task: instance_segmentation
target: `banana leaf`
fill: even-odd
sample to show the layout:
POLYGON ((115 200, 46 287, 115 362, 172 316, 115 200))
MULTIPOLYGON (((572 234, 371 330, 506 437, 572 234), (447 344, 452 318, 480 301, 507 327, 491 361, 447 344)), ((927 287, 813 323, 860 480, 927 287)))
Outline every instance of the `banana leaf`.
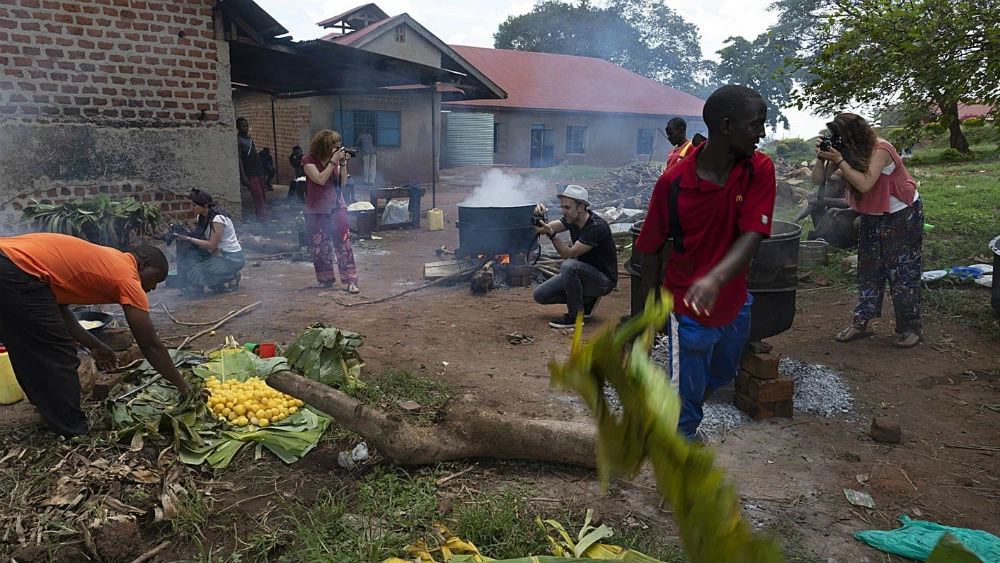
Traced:
POLYGON ((582 319, 578 319, 571 354, 564 364, 549 363, 552 384, 577 391, 593 412, 598 424, 598 473, 605 488, 612 474, 634 476, 647 458, 652 464, 659 491, 674 508, 688 561, 724 561, 734 563, 775 563, 784 561, 784 556, 772 539, 754 535, 740 515, 740 505, 734 488, 725 482, 723 473, 714 466, 714 457, 709 449, 687 441, 676 431, 681 399, 670 385, 666 374, 648 358, 656 331, 666 323, 672 304, 670 293, 661 292, 659 300, 650 295, 643 313, 620 326, 603 328, 585 346, 582 342, 582 319), (621 401, 622 415, 616 418, 603 393, 604 385, 612 385, 621 401))
POLYGON ((306 377, 353 395, 356 390, 363 387, 360 377, 363 361, 357 350, 364 343, 364 335, 328 326, 317 322, 301 332, 296 340, 291 344, 286 352, 286 357, 293 368, 306 377))
MULTIPOLYGON (((227 348, 212 354, 209 361, 195 366, 189 371, 196 376, 191 396, 182 402, 179 391, 164 379, 157 379, 134 395, 122 401, 108 401, 107 408, 119 441, 137 436, 170 437, 179 460, 188 465, 208 464, 217 469, 225 469, 247 444, 259 444, 287 463, 293 463, 311 451, 332 422, 332 418, 307 406, 288 417, 263 428, 232 426, 210 413, 200 395, 204 380, 213 375, 221 379, 236 379, 242 382, 254 376, 263 378, 274 371, 288 367, 284 357, 262 359, 243 348, 227 348)), ((157 377, 154 369, 145 362, 135 369, 140 379, 132 387, 148 382, 150 377, 157 377)), ((197 359, 193 354, 170 350, 174 363, 183 365, 197 359)), ((126 391, 126 386, 117 386, 110 396, 117 397, 126 391)))

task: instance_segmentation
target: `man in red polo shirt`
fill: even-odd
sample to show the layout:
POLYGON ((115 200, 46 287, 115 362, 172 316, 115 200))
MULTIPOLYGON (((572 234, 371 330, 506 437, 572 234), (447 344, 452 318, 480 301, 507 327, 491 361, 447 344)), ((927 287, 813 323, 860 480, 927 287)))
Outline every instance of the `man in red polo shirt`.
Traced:
POLYGON ((670 119, 665 127, 665 131, 668 141, 675 147, 669 153, 665 165, 666 170, 687 156, 691 150, 693 145, 686 135, 686 122, 683 118, 675 117, 670 119))
POLYGON ((743 86, 729 85, 716 90, 704 104, 703 115, 709 134, 708 140, 692 149, 687 158, 665 171, 655 185, 647 217, 634 247, 643 254, 642 276, 651 288, 659 284, 663 244, 671 244, 664 285, 673 295, 676 308, 669 325, 671 380, 678 388, 683 401, 678 429, 692 439, 703 417, 702 402, 709 393, 733 380, 749 333, 751 297, 747 290, 747 269, 763 238, 770 236, 776 189, 774 165, 768 156, 756 151, 757 142, 764 137, 766 106, 759 94, 743 86))

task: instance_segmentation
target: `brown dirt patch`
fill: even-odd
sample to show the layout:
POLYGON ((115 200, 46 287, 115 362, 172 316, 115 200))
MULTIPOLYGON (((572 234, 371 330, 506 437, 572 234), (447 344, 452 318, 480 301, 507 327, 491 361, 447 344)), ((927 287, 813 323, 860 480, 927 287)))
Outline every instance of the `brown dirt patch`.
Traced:
MULTIPOLYGON (((778 354, 840 370, 856 398, 852 415, 825 419, 809 415, 748 424, 712 446, 742 497, 746 515, 756 526, 799 537, 808 551, 833 561, 881 560, 882 556, 852 538, 854 531, 895 527, 898 514, 906 513, 947 525, 976 528, 1000 535, 1000 435, 996 431, 1000 415, 985 406, 1000 404, 1000 364, 996 344, 950 319, 925 315, 925 343, 911 350, 893 349, 890 308, 875 337, 846 344, 833 342, 833 335, 849 321, 855 297, 840 289, 805 284, 799 294, 794 328, 770 340, 778 354), (892 446, 872 442, 867 435, 872 415, 890 415, 902 422, 903 444, 892 446), (854 507, 845 500, 842 488, 867 489, 880 507, 876 511, 854 507), (867 485, 857 483, 860 474, 869 474, 867 485)), ((150 295, 158 332, 175 344, 198 329, 172 323, 160 308, 165 304, 180 321, 210 321, 258 300, 262 306, 194 342, 200 349, 218 346, 230 333, 242 342, 291 343, 301 329, 317 320, 366 335, 362 352, 368 374, 395 367, 449 383, 457 395, 469 398, 489 409, 518 416, 584 421, 590 416, 573 395, 549 388, 547 362, 567 357, 571 331, 549 329, 547 321, 563 312, 559 307, 540 306, 531 301, 532 288, 499 289, 480 296, 470 294, 468 285, 436 286, 375 305, 343 305, 380 298, 420 285, 423 263, 440 260, 433 251, 442 245, 457 248, 456 205, 471 192, 482 169, 446 170, 436 197, 447 218, 444 231, 404 230, 376 232, 382 240, 355 242, 362 294, 317 288, 311 263, 282 260, 250 260, 239 291, 191 301, 172 289, 159 289, 150 295), (531 335, 534 341, 514 346, 504 336, 510 332, 531 335)), ((649 470, 629 482, 616 480, 603 496, 592 471, 529 463, 481 462, 477 468, 441 488, 444 497, 466 484, 481 490, 506 486, 512 479, 567 508, 599 507, 607 522, 651 527, 667 538, 677 538, 670 513, 662 513, 649 470)), ((218 529, 232 527, 281 502, 279 498, 255 497, 270 492, 306 500, 317 490, 354 477, 336 466, 336 445, 324 444, 296 465, 285 467, 276 459, 255 462, 245 457, 221 478, 240 482, 241 490, 216 497, 215 510, 227 509, 218 529)), ((629 311, 630 279, 623 274, 617 291, 602 301, 584 337, 629 311)), ((293 240, 294 224, 286 218, 284 235, 293 240)), ((219 533, 218 542, 233 545, 236 541, 219 533)), ((423 207, 431 205, 429 187, 423 207)), ((193 556, 179 548, 173 555, 193 556)))

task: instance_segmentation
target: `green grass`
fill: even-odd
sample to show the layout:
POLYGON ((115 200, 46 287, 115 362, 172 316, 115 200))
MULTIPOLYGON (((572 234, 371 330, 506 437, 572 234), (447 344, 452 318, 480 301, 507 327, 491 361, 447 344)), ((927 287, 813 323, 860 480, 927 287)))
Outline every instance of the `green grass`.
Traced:
POLYGON ((234 560, 259 561, 337 563, 345 561, 381 561, 387 557, 404 555, 405 545, 427 535, 437 512, 435 473, 424 470, 412 476, 395 467, 379 466, 374 472, 362 478, 354 489, 320 490, 313 502, 296 502, 285 505, 281 513, 263 515, 237 552, 232 555, 234 560))
POLYGON ((416 414, 406 414, 413 419, 408 422, 419 424, 430 424, 447 401, 450 395, 450 389, 446 383, 422 378, 407 370, 386 369, 383 373, 365 379, 366 387, 358 392, 359 398, 371 407, 395 414, 404 413, 399 403, 411 400, 421 405, 421 409, 416 414))
POLYGON ((472 542, 482 554, 495 559, 507 559, 549 553, 550 549, 549 543, 535 521, 535 511, 520 501, 523 491, 513 488, 491 494, 479 495, 460 501, 449 521, 450 530, 463 539, 472 542))

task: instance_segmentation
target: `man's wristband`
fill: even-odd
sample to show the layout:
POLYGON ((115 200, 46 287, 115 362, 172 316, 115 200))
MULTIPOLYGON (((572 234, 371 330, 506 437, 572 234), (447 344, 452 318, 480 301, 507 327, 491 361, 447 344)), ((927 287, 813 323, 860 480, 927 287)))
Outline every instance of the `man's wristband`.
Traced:
POLYGON ((841 160, 836 163, 835 167, 838 168, 843 163, 845 159, 842 158, 841 160))

